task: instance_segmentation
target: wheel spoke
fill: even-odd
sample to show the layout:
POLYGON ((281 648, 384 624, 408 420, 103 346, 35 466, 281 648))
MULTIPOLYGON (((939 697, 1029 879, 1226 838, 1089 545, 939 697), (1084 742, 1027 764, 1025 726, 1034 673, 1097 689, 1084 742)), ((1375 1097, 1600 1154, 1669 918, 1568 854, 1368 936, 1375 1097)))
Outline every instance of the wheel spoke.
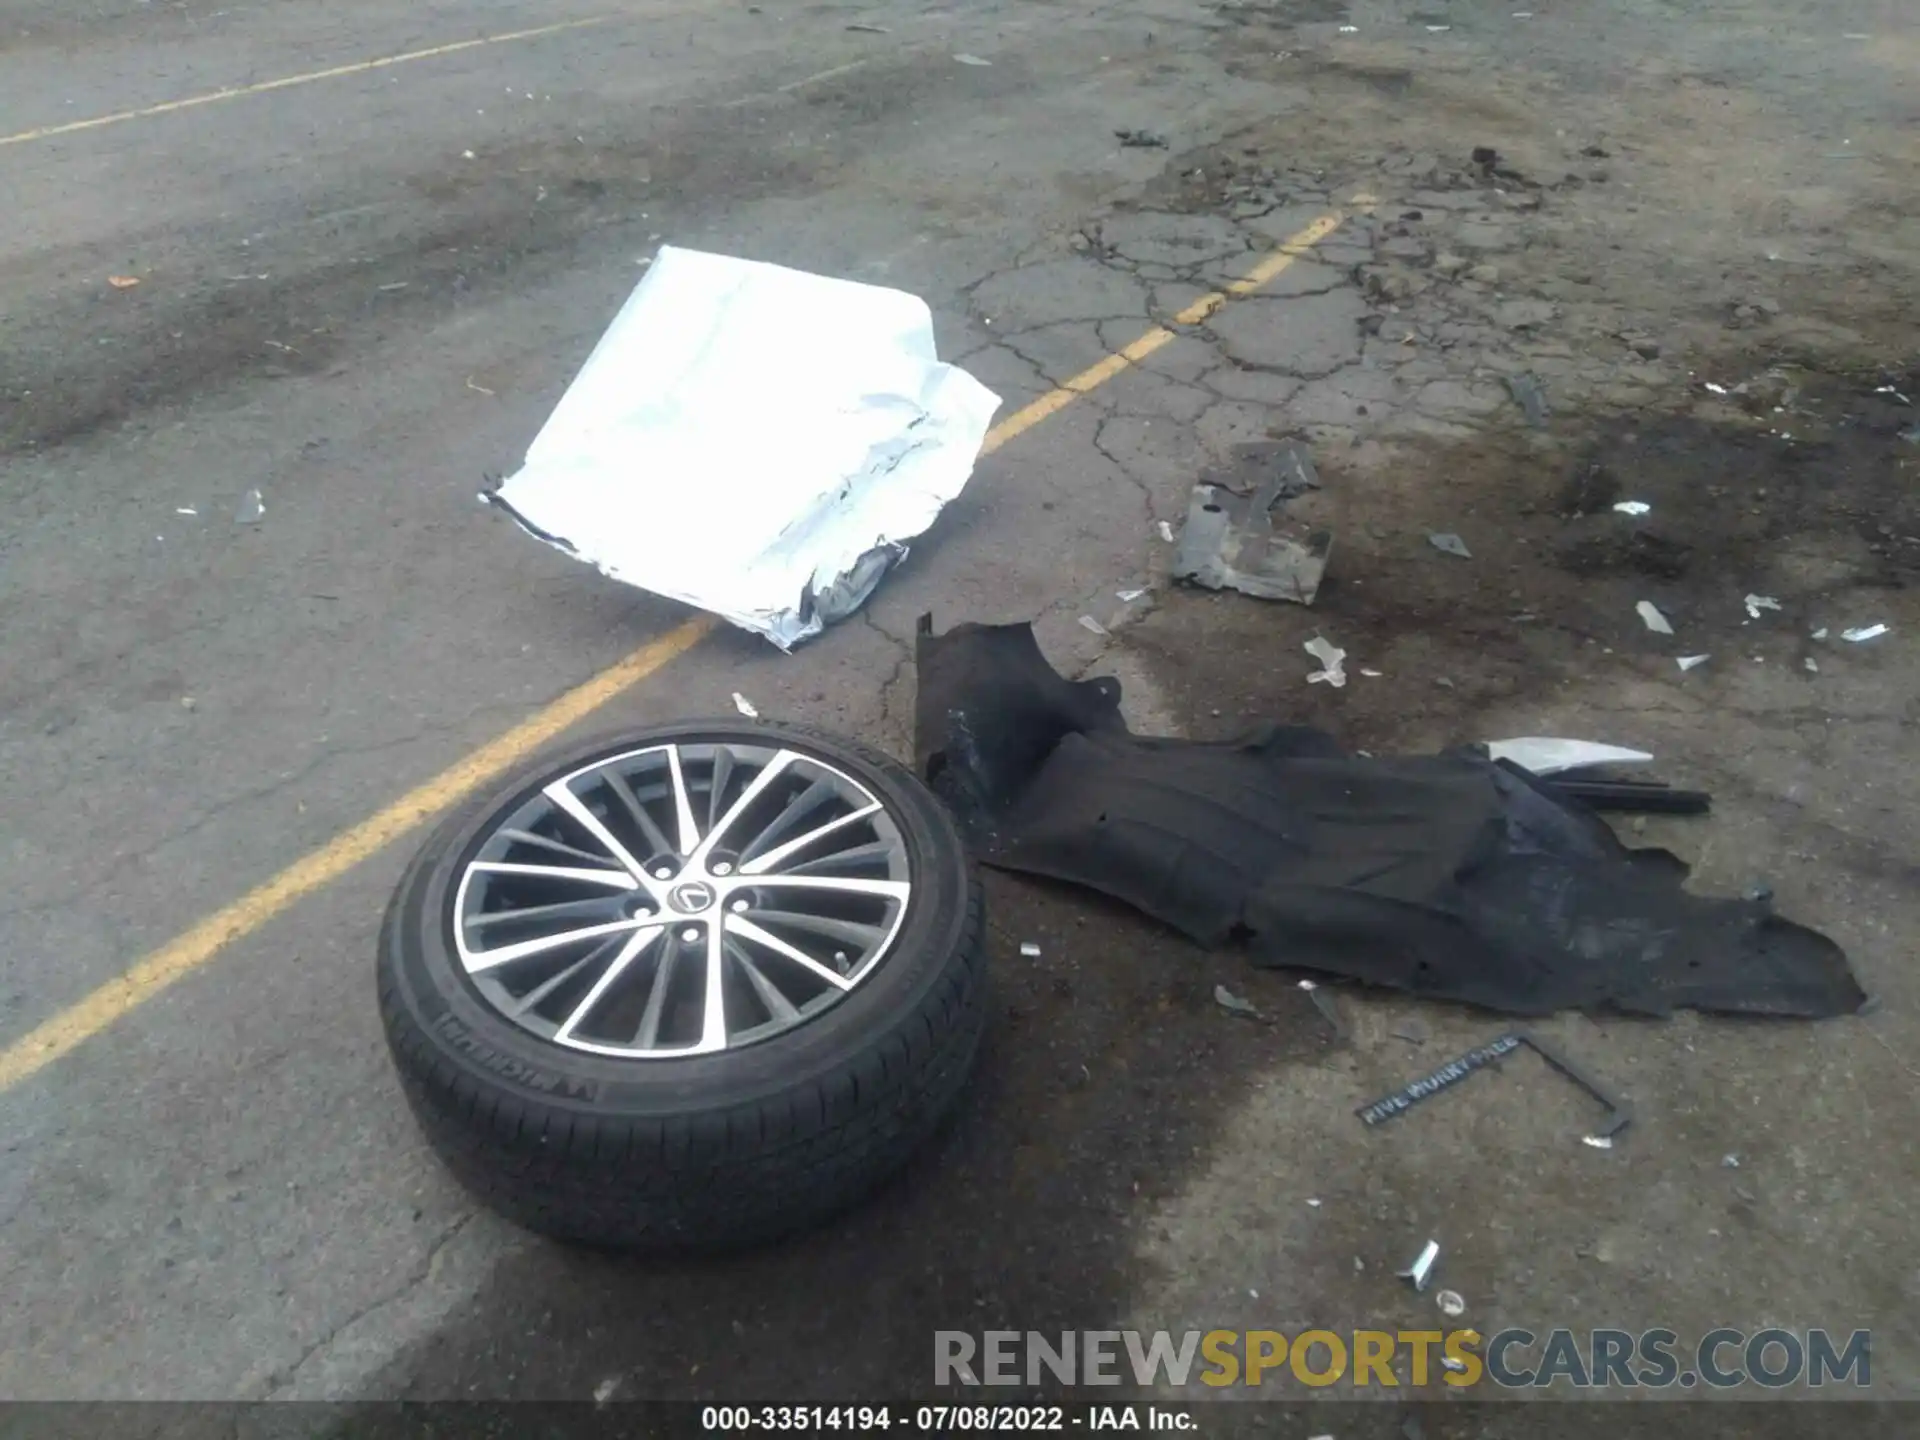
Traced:
POLYGON ((571 867, 548 866, 508 862, 480 861, 470 866, 474 871, 493 874, 514 875, 610 886, 623 891, 631 891, 639 887, 633 877, 620 871, 571 867))
POLYGON ((532 1011, 555 991, 588 966, 606 957, 608 951, 624 943, 620 936, 609 936, 592 950, 561 970, 517 1001, 512 1013, 518 1017, 532 1011))
POLYGON ((727 939, 727 952, 732 961, 743 971, 756 994, 774 1021, 785 1023, 797 1019, 800 1013, 784 993, 779 990, 757 966, 741 944, 730 935, 727 939))
POLYGON ((754 888, 771 889, 797 889, 869 895, 902 901, 907 899, 911 890, 911 883, 903 881, 826 876, 784 874, 753 877, 754 888))
POLYGON ((691 856, 699 846, 700 836, 692 809, 690 796, 682 768, 678 746, 669 745, 667 752, 679 839, 676 853, 682 856, 691 856))
POLYGON ((622 843, 576 794, 569 788, 564 779, 549 784, 543 792, 547 798, 586 829, 607 849, 608 853, 634 877, 639 880, 643 874, 641 864, 630 854, 622 843))
POLYGON ((719 840, 775 778, 797 757, 791 751, 781 750, 751 781, 738 799, 718 822, 693 854, 692 859, 697 863, 703 862, 719 840))
POLYGON ((633 1044, 644 1051, 658 1048, 659 1030, 679 953, 679 947, 669 942, 663 949, 650 984, 648 996, 641 1020, 634 1037, 633 1044))
POLYGON ((742 851, 742 862, 752 861, 767 847, 771 846, 803 819, 824 804, 835 798, 838 792, 832 782, 824 777, 813 781, 799 794, 742 851))
POLYGON ((635 794, 624 776, 610 768, 604 773, 608 786, 632 817, 653 853, 667 853, 673 849, 664 834, 635 794))
POLYGON ((566 1040, 583 1023, 608 989, 628 967, 663 931, 664 927, 656 925, 636 931, 628 940, 556 1033, 555 1039, 566 1040))
POLYGON ((608 858, 603 855, 596 855, 559 841, 524 830, 511 828, 500 831, 501 838, 516 844, 536 847, 569 859, 584 861, 594 865, 604 865, 608 858))
POLYGON ((573 943, 634 929, 647 924, 643 920, 627 919, 553 934, 476 953, 471 952, 463 957, 468 973, 480 973, 525 957, 573 943))
POLYGON ((835 869, 861 865, 869 862, 889 860, 894 853, 892 847, 884 841, 873 841, 843 850, 826 854, 790 867, 771 878, 787 879, 817 874, 835 869))
MULTIPOLYGON (((757 856, 740 867, 740 873, 758 875, 766 872, 779 864, 792 854, 799 853, 826 836, 878 812, 881 808, 876 801, 818 827, 757 856)), ((772 831, 770 826, 768 831, 762 833, 761 840, 772 831)))
POLYGON ((724 927, 731 934, 759 945, 806 969, 821 979, 844 991, 852 988, 852 982, 775 935, 761 928, 742 914, 728 914, 724 927))
POLYGON ((604 916, 610 909, 626 903, 621 895, 603 895, 582 899, 515 909, 487 912, 468 918, 469 930, 480 930, 503 922, 551 918, 588 918, 598 915, 604 916))
POLYGON ((724 800, 726 790, 731 780, 734 763, 733 753, 730 747, 722 744, 715 746, 709 789, 707 812, 707 821, 709 828, 709 847, 720 822, 720 808, 724 800))
POLYGON ((698 1048, 700 1052, 724 1050, 728 1034, 724 990, 725 966, 725 937, 721 925, 711 923, 706 930, 707 945, 702 1020, 702 1033, 698 1048))

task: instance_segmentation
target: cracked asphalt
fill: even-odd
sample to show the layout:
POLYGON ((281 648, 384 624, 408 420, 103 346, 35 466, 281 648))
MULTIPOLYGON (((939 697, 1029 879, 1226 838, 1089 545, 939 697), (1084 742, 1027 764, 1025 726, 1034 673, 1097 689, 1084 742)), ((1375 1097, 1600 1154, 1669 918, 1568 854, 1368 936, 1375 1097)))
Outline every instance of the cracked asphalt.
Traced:
MULTIPOLYGON (((1344 992, 1342 1040, 1293 985, 1058 888, 991 880, 997 1015, 970 1109, 900 1184, 838 1226, 761 1255, 665 1266, 556 1250, 475 1211, 415 1138, 387 1063, 370 989, 373 934, 407 842, 380 853, 0 1099, 0 1398, 894 1399, 926 1392, 935 1328, 1425 1326, 1432 1308, 1389 1278, 1431 1233, 1474 1325, 1873 1328, 1875 1399, 1913 1393, 1915 1105, 1915 766, 1916 383, 1912 21, 1886 3, 1506 5, 1120 3, 630 6, 599 23, 0 146, 0 189, 17 219, 0 245, 0 815, 0 1030, 11 1039, 685 616, 530 541, 474 503, 485 478, 509 470, 660 242, 726 251, 913 290, 934 307, 941 346, 1017 409, 1159 325, 1175 338, 996 453, 860 616, 787 658, 742 633, 716 634, 595 716, 605 726, 732 711, 731 696, 909 754, 914 620, 1031 620, 1060 668, 1120 674, 1139 729, 1216 736, 1257 715, 1321 724, 1375 753, 1506 734, 1575 734, 1655 750, 1667 776, 1715 792, 1715 816, 1636 830, 1693 862, 1700 889, 1771 885, 1783 910, 1842 939, 1879 1010, 1817 1027, 1562 1018, 1550 1031, 1635 1099, 1639 1118, 1614 1152, 1581 1148, 1579 1098, 1517 1064, 1375 1137, 1350 1110, 1497 1032, 1496 1018, 1344 992), (1323 483, 1293 513, 1337 533, 1329 582, 1313 610, 1168 590, 1169 545, 1197 476, 1229 474, 1279 436, 1311 441, 1323 483), (1261 289, 1188 326, 1175 316, 1356 195, 1361 210, 1261 289), (1347 688, 1305 684, 1316 632, 1349 650, 1347 688), (1219 1011, 1216 984, 1253 999, 1261 1025, 1219 1011), (1654 599, 1679 633, 1648 635, 1638 600, 1654 599), (1839 630, 1878 620, 1891 635, 1848 646, 1839 630)), ((514 0, 407 6, 22 1, 0 19, 0 138, 212 91, 595 16, 591 7, 514 0)), ((1399 1404, 1314 1417, 1223 1408, 1216 1428, 1402 1435, 1399 1404)), ((1426 1434, 1522 1435, 1525 1411, 1429 1395, 1426 1434)), ((1762 1433, 1690 1410, 1692 1433, 1762 1433)))

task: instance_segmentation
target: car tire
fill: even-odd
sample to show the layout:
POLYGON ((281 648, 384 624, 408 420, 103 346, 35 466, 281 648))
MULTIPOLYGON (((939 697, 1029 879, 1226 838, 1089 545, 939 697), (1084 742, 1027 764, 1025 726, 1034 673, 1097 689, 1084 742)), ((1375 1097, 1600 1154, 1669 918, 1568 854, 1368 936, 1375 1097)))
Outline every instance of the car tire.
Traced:
MULTIPOLYGON (((377 962, 379 1009, 404 1092, 428 1143, 457 1179, 488 1207, 528 1229, 571 1243, 644 1251, 702 1251, 755 1245, 818 1223, 858 1201, 900 1168, 956 1108, 976 1058, 986 1013, 983 898, 977 876, 945 808, 906 768, 868 748, 809 728, 731 721, 687 723, 602 737, 533 764, 442 824, 409 865, 384 915, 377 962), (665 745, 686 756, 769 747, 798 756, 789 774, 833 771, 877 801, 894 853, 904 850, 912 887, 895 909, 890 947, 822 1012, 739 1048, 665 1058, 587 1053, 530 1030, 484 992, 460 946, 470 927, 466 881, 484 847, 516 834, 507 819, 542 804, 555 781, 665 745)), ((713 947, 731 955, 726 902, 713 900, 713 947)), ((483 881, 516 867, 488 862, 483 881)), ((708 781, 725 796, 730 779, 708 781)))

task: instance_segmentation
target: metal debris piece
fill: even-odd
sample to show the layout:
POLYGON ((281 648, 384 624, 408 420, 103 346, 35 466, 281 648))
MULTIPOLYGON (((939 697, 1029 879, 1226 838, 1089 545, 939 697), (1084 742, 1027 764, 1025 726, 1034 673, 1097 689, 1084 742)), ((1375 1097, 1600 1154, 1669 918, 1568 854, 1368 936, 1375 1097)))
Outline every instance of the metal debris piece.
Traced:
POLYGON ((1847 629, 1842 632, 1842 639, 1849 642, 1858 643, 1872 640, 1889 633, 1890 627, 1883 623, 1878 623, 1870 626, 1847 629))
POLYGON ((1751 594, 1745 595, 1744 604, 1750 618, 1758 619, 1764 610, 1781 611, 1781 602, 1775 597, 1751 594))
POLYGON ((1167 148, 1169 143, 1166 136, 1157 132, 1140 129, 1121 129, 1114 132, 1122 148, 1167 148))
POLYGON ((1019 948, 1021 956, 1025 958, 1039 958, 1042 954, 1042 947, 1036 942, 1027 941, 1021 943, 1019 948))
POLYGON ((1441 1290, 1435 1297, 1437 1306, 1443 1314, 1451 1318, 1463 1315, 1466 1308, 1465 1300, 1459 1293, 1451 1290, 1441 1290))
POLYGON ((1657 607, 1648 601, 1640 601, 1635 609, 1649 631, 1670 636, 1674 633, 1670 623, 1657 607))
POLYGON ((1436 1240, 1429 1239, 1419 1254, 1406 1269, 1396 1272, 1396 1276, 1409 1281, 1417 1293, 1425 1291, 1431 1279, 1432 1273, 1440 1253, 1440 1248, 1436 1240))
POLYGON ((1223 985, 1215 985, 1214 998, 1217 1005, 1234 1015, 1255 1019, 1259 1018, 1259 1011, 1251 1002, 1235 994, 1223 985))
POLYGON ((1347 653, 1322 637, 1316 636, 1304 644, 1303 648, 1321 662, 1323 668, 1310 674, 1307 678, 1310 684, 1324 681, 1334 688, 1343 688, 1346 682, 1343 663, 1347 653))
POLYGON ((1687 656, 1676 657, 1676 664, 1681 671, 1688 671, 1704 663, 1711 657, 1707 653, 1687 656))
POLYGON ((1596 1149, 1611 1150, 1615 1144, 1612 1136, 1586 1135, 1582 1137, 1583 1144, 1596 1149))
POLYGON ((1430 544, 1438 550, 1464 558, 1472 559, 1470 550, 1459 535, 1449 532, 1442 533, 1429 533, 1428 538, 1430 544))
POLYGON ((741 715, 751 719, 759 719, 759 713, 751 702, 739 692, 733 692, 732 699, 736 709, 741 715))
POLYGON ((1542 383, 1537 376, 1529 373, 1506 376, 1506 385, 1515 401, 1521 409, 1528 425, 1535 429, 1544 428, 1549 411, 1542 383))
POLYGON ((1617 512, 1636 517, 1649 513, 1652 507, 1646 502, 1634 500, 1617 502, 1612 508, 1617 512))
POLYGON ((1220 484, 1200 483, 1191 493, 1187 519, 1171 569, 1172 578, 1210 589, 1231 588, 1256 597, 1312 605, 1325 572, 1333 536, 1293 521, 1276 524, 1275 508, 1284 501, 1319 486, 1305 446, 1283 446, 1271 471, 1248 497, 1220 484))
POLYGON ((1090 615, 1081 615, 1078 622, 1083 628, 1098 636, 1105 637, 1110 633, 1103 624, 1090 615))
POLYGON ((1543 1060, 1607 1107, 1607 1114, 1592 1133, 1601 1137, 1614 1137, 1632 1121, 1631 1107, 1559 1050, 1557 1045, 1525 1030, 1511 1032, 1472 1050, 1377 1101, 1355 1111, 1367 1126, 1376 1126, 1407 1111, 1416 1104, 1459 1083, 1473 1073, 1525 1047, 1533 1049, 1543 1060))
POLYGON ((1819 667, 1817 662, 1813 657, 1809 656, 1803 659, 1804 668, 1809 672, 1814 673, 1818 673, 1819 667))
POLYGON ((1647 763, 1655 758, 1651 753, 1600 743, 1567 738, 1534 736, 1484 742, 1490 759, 1512 763, 1533 774, 1543 776, 1602 765, 1647 763))
POLYGON ((265 512, 262 492, 256 488, 248 490, 241 500, 234 514, 234 522, 242 524, 256 523, 262 519, 265 512))
POLYGON ((953 57, 956 62, 963 65, 979 67, 990 67, 992 62, 981 57, 968 53, 959 53, 953 57))

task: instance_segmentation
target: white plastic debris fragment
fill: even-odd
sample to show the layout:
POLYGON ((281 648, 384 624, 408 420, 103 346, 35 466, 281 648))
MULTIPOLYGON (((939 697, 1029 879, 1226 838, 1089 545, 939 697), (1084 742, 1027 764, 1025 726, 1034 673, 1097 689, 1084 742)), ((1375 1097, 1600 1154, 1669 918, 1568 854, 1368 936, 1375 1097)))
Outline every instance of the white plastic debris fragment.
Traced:
POLYGON ((1596 765, 1643 763, 1655 759, 1651 753, 1589 741, 1551 737, 1519 737, 1505 740, 1484 742, 1490 757, 1496 761, 1507 761, 1535 775, 1547 775, 1596 765))
POLYGON ((1157 523, 1162 540, 1168 543, 1174 543, 1176 538, 1171 525, 1169 521, 1162 520, 1157 523))
POLYGON ((1373 669, 1361 668, 1358 674, 1368 678, 1382 678, 1383 672, 1373 669))
POLYGON ((1338 33, 1347 34, 1358 33, 1359 27, 1356 25, 1347 24, 1338 26, 1338 33))
POLYGON ((1617 512, 1636 517, 1649 513, 1652 507, 1646 502, 1634 500, 1617 502, 1612 508, 1617 512))
POLYGON ((1737 1154, 1730 1153, 1723 1156, 1722 1164, 1726 1168, 1739 1168, 1741 1162, 1737 1154))
POLYGON ((1408 1280, 1416 1292, 1424 1292, 1431 1279, 1432 1272, 1440 1253, 1440 1248, 1436 1240, 1429 1239, 1418 1256, 1407 1269, 1397 1272, 1397 1277, 1408 1280))
POLYGON ((1117 591, 1117 599, 1124 603, 1132 603, 1145 595, 1147 590, 1140 588, 1117 591))
POLYGON ((1752 594, 1747 594, 1743 602, 1750 618, 1759 619, 1763 610, 1781 611, 1781 602, 1775 597, 1752 594))
POLYGON ((1827 627, 1821 627, 1811 633, 1811 638, 1815 640, 1825 640, 1828 636, 1829 632, 1827 627))
POLYGON ((1727 387, 1713 382, 1709 381, 1704 383, 1704 388, 1710 392, 1719 395, 1725 395, 1729 393, 1727 387))
POLYGON ((931 313, 923 300, 905 292, 702 252, 663 247, 529 448, 525 466, 488 496, 532 533, 619 580, 717 614, 788 649, 856 609, 967 482, 999 399, 971 376, 936 359, 931 313))
POLYGON ((1648 601, 1640 601, 1636 607, 1636 611, 1645 624, 1647 629, 1658 634, 1670 635, 1674 633, 1670 623, 1657 607, 1648 601))
POLYGON ((1317 1198, 1308 1198, 1305 1203, 1311 1208, 1320 1208, 1322 1204, 1321 1200, 1317 1198))
POLYGON ((1590 1134, 1582 1137, 1582 1143, 1594 1149, 1611 1150, 1614 1146, 1614 1141, 1612 1136, 1590 1134))
POLYGON ((1471 558, 1471 552, 1462 538, 1457 534, 1449 532, 1429 533, 1428 538, 1430 544, 1438 550, 1464 558, 1471 558))
MULTIPOLYGON (((1451 1356, 1442 1356, 1440 1362, 1443 1370, 1453 1373, 1462 1373, 1468 1368, 1465 1360, 1451 1356)), ((1516 18, 1531 18, 1526 15, 1516 15, 1516 18)))
POLYGON ((1223 985, 1216 985, 1214 993, 1215 1003, 1230 1013, 1249 1018, 1258 1018, 1259 1013, 1256 1007, 1246 999, 1235 994, 1223 985))
POLYGON ((981 67, 990 67, 993 62, 978 56, 967 53, 958 53, 953 58, 957 63, 968 66, 981 67))
POLYGON ((198 512, 196 508, 190 507, 176 507, 175 514, 185 516, 197 516, 198 512))
POLYGON ((1322 668, 1307 676, 1308 684, 1325 682, 1334 688, 1344 688, 1346 681, 1343 665, 1347 653, 1322 637, 1316 636, 1303 645, 1305 650, 1321 662, 1322 668))
POLYGON ((1079 617, 1078 623, 1085 629, 1097 636, 1105 637, 1110 633, 1103 624, 1090 615, 1083 615, 1079 617))
POLYGON ((247 491, 241 500, 234 515, 235 523, 247 524, 256 523, 263 518, 265 511, 263 496, 258 488, 247 491))
POLYGON ((593 1400, 597 1406, 606 1406, 614 1397, 621 1386, 621 1377, 615 1376, 604 1380, 594 1387, 593 1394, 593 1400))
POLYGON ((1804 658, 1803 664, 1806 670, 1813 673, 1818 673, 1819 667, 1817 662, 1813 657, 1809 656, 1804 658))
POLYGON ((1451 1290, 1442 1290, 1436 1294, 1436 1305, 1443 1314, 1451 1318, 1463 1315, 1466 1308, 1465 1300, 1459 1293, 1451 1290))
POLYGON ((1683 672, 1688 671, 1704 663, 1711 657, 1707 654, 1700 654, 1676 657, 1676 664, 1683 672))
POLYGON ((1042 947, 1036 942, 1027 941, 1020 944, 1020 955, 1025 958, 1039 958, 1042 954, 1042 947))
POLYGON ((1852 628, 1842 631, 1842 639, 1849 642, 1858 643, 1872 640, 1889 633, 1890 627, 1883 623, 1879 623, 1870 626, 1852 628))
POLYGON ((741 715, 751 719, 759 719, 759 713, 754 705, 740 692, 733 692, 732 699, 736 709, 741 715))

